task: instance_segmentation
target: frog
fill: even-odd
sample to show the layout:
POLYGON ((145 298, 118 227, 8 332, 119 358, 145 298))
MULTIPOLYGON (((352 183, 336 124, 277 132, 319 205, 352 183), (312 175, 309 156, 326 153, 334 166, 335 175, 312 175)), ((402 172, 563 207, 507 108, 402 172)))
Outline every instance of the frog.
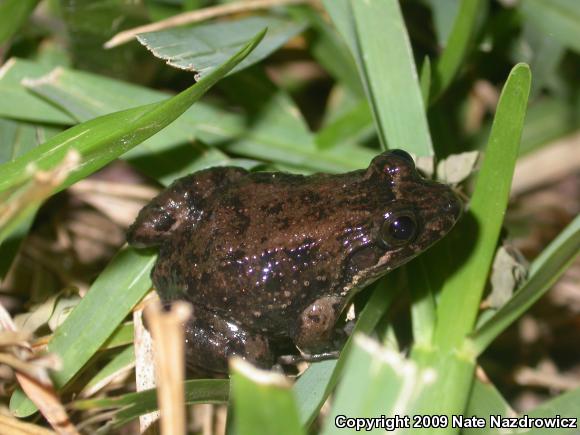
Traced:
POLYGON ((290 355, 307 362, 336 357, 348 334, 344 325, 344 314, 354 295, 380 277, 411 260, 445 236, 462 214, 462 202, 451 187, 422 177, 410 155, 402 150, 389 150, 374 157, 367 168, 339 174, 316 173, 305 175, 282 172, 254 172, 238 167, 212 167, 178 179, 142 208, 127 234, 128 244, 138 249, 151 248, 159 250, 151 275, 152 282, 164 306, 181 299, 193 305, 193 315, 184 325, 187 368, 227 374, 229 358, 237 356, 261 368, 271 368, 290 355))

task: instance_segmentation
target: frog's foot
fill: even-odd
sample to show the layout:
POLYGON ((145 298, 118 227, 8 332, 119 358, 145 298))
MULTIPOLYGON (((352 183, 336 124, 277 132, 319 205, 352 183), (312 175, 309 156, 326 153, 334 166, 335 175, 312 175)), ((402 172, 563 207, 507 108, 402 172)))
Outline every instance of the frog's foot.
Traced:
POLYGON ((271 368, 274 362, 268 339, 263 336, 246 331, 242 327, 219 316, 201 309, 194 309, 193 317, 186 325, 186 362, 188 367, 205 369, 215 373, 228 373, 228 359, 234 356, 240 357, 261 368, 271 368))
POLYGON ((343 345, 347 338, 347 333, 341 328, 337 328, 336 324, 342 308, 342 298, 331 295, 321 297, 315 301, 302 312, 296 329, 292 338, 301 355, 301 360, 309 362, 318 361, 326 359, 337 358, 343 345))

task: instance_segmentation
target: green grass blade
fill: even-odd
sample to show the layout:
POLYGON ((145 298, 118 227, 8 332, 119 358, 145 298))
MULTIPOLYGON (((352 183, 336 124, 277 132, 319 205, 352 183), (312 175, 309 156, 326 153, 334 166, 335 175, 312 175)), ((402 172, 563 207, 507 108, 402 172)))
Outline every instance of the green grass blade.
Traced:
POLYGON ((294 387, 302 424, 307 427, 313 422, 328 396, 335 388, 343 370, 353 344, 353 335, 358 334, 370 334, 376 326, 396 297, 400 288, 397 284, 398 273, 394 272, 379 282, 365 306, 358 317, 354 330, 343 348, 339 359, 319 362, 311 364, 307 371, 299 378, 294 387))
POLYGON ((530 100, 532 100, 541 95, 541 91, 545 88, 553 85, 553 80, 558 74, 558 68, 562 61, 566 52, 566 47, 558 40, 551 35, 544 32, 531 21, 526 21, 523 26, 523 30, 520 44, 528 49, 519 56, 526 58, 534 77, 532 85, 530 100))
POLYGON ((430 59, 427 55, 424 60, 421 68, 420 77, 420 87, 424 105, 427 107, 429 102, 431 85, 432 77, 431 64, 430 59))
POLYGON ((0 69, 0 116, 18 120, 63 125, 70 125, 75 123, 74 118, 58 108, 29 92, 21 85, 21 81, 26 78, 35 78, 48 73, 52 68, 46 65, 19 59, 11 58, 0 69))
POLYGON ((562 44, 575 51, 580 53, 580 3, 575 0, 536 0, 522 2, 520 6, 524 17, 546 33, 562 43, 562 44))
MULTIPOLYGON (((373 419, 382 415, 393 418, 387 431, 394 431, 396 428, 393 416, 398 415, 402 418, 406 416, 409 425, 401 427, 411 427, 411 418, 414 402, 421 394, 426 385, 432 382, 431 370, 427 370, 422 368, 414 362, 406 359, 402 354, 381 347, 374 341, 358 334, 355 338, 355 346, 349 356, 343 379, 339 387, 334 400, 332 412, 328 417, 323 431, 323 435, 338 434, 356 434, 361 432, 361 428, 339 427, 341 421, 336 417, 343 416, 373 419)), ((378 432, 376 427, 373 432, 378 432)))
POLYGON ((349 144, 322 150, 317 147, 314 136, 309 129, 298 108, 289 95, 270 81, 258 67, 249 71, 245 71, 230 78, 220 85, 236 103, 242 106, 246 113, 247 119, 251 121, 239 138, 226 145, 225 149, 236 154, 270 160, 301 168, 317 171, 330 172, 338 172, 366 167, 376 153, 361 146, 349 144))
MULTIPOLYGON (((38 126, 20 122, 0 118, 0 163, 11 161, 37 146, 39 139, 53 134, 58 129, 38 126)), ((28 233, 33 221, 33 215, 29 215, 20 220, 16 227, 13 227, 6 239, 0 243, 0 283, 6 275, 19 249, 21 242, 28 233)))
MULTIPOLYGON (((580 417, 580 388, 576 388, 547 401, 541 405, 526 413, 529 417, 550 419, 558 415, 562 417, 575 419, 577 427, 580 417)), ((557 434, 561 435, 566 434, 578 434, 578 428, 571 428, 549 429, 550 434, 557 434)), ((542 435, 548 432, 545 428, 533 428, 527 433, 531 435, 542 435)))
POLYGON ((312 29, 314 34, 310 41, 310 48, 312 56, 316 59, 335 80, 349 89, 350 91, 359 96, 364 96, 364 90, 358 74, 357 68, 353 58, 344 42, 340 38, 340 36, 319 13, 310 7, 301 7, 290 10, 291 15, 307 21, 312 29))
MULTIPOLYGON (((492 383, 484 383, 475 378, 471 392, 469 401, 464 416, 478 416, 487 420, 485 431, 486 434, 501 434, 506 428, 490 428, 489 423, 488 416, 495 415, 506 417, 510 417, 515 415, 515 411, 511 408, 499 391, 495 387, 492 383)), ((461 430, 463 435, 479 435, 483 432, 481 428, 465 428, 461 430)))
MULTIPOLYGON (((210 146, 222 146, 226 144, 231 151, 251 158, 266 159, 283 164, 315 171, 338 172, 366 167, 375 153, 363 147, 350 145, 322 152, 317 149, 313 136, 300 116, 296 116, 298 109, 291 99, 278 89, 247 72, 242 72, 244 80, 243 88, 237 88, 234 93, 237 99, 249 97, 258 108, 252 108, 243 114, 231 112, 203 101, 197 103, 172 124, 140 145, 127 152, 123 157, 135 166, 165 183, 176 176, 188 170, 192 172, 195 167, 182 164, 185 159, 190 159, 194 152, 188 146, 186 150, 189 155, 176 161, 172 150, 186 143, 199 139, 210 146), (245 80, 249 76, 252 80, 245 80)), ((83 121, 95 116, 125 108, 129 104, 144 104, 156 102, 165 98, 165 94, 122 82, 72 70, 63 70, 57 79, 30 86, 33 91, 67 111, 73 113, 83 121)), ((230 78, 227 82, 242 80, 238 74, 230 78)), ((211 153, 221 153, 218 149, 212 149, 211 153)), ((229 159, 222 152, 222 161, 229 159)))
POLYGON ((529 68, 524 64, 519 64, 513 68, 501 94, 480 173, 477 178, 474 194, 471 201, 469 211, 463 218, 454 234, 471 235, 473 239, 473 247, 464 242, 455 254, 464 261, 459 270, 452 275, 444 285, 437 310, 437 325, 434 338, 435 342, 444 349, 452 349, 460 345, 465 336, 472 330, 497 243, 509 197, 509 193, 525 115, 531 80, 529 68))
POLYGON ((363 100, 355 106, 317 132, 315 140, 317 145, 320 149, 328 149, 340 144, 353 143, 361 136, 365 136, 370 127, 374 131, 374 127, 372 117, 372 113, 367 102, 363 100))
POLYGON ((357 46, 357 38, 353 20, 352 17, 352 11, 350 5, 350 0, 323 0, 323 4, 326 10, 332 19, 333 23, 338 30, 350 50, 350 51, 356 62, 360 68, 361 60, 360 53, 357 46))
POLYGON ((109 381, 113 378, 133 368, 135 364, 134 346, 128 346, 119 352, 97 372, 82 390, 81 395, 85 397, 93 395, 95 392, 100 390, 109 381))
POLYGON ((239 435, 255 435, 257 431, 264 434, 297 435, 304 433, 301 427, 293 392, 288 381, 283 375, 257 370, 243 360, 239 359, 232 362, 231 386, 234 409, 235 433, 239 435))
POLYGON ((11 233, 0 245, 0 285, 6 276, 20 248, 22 242, 27 235, 32 225, 34 219, 34 215, 30 215, 21 221, 19 226, 12 229, 11 233))
POLYGON ((102 346, 102 350, 107 349, 111 349, 116 347, 128 345, 133 343, 134 335, 134 326, 132 321, 121 324, 117 329, 116 329, 102 346))
POLYGON ((4 0, 0 5, 0 45, 7 41, 24 23, 37 5, 40 0, 4 0))
MULTIPOLYGON (((62 362, 61 370, 53 373, 53 383, 57 389, 62 388, 77 375, 90 358, 97 352, 133 308, 151 288, 150 271, 155 261, 156 256, 139 253, 132 249, 128 248, 122 250, 115 256, 93 284, 86 295, 55 332, 48 346, 48 351, 59 356, 62 362), (103 304, 107 304, 107 309, 102 309, 103 304)), ((30 409, 30 403, 19 403, 17 409, 10 409, 18 415, 23 415, 22 408, 30 409)))
POLYGON ((207 77, 179 94, 165 101, 135 108, 103 116, 71 128, 32 150, 20 158, 0 166, 0 172, 4 175, 0 181, 0 191, 21 180, 26 177, 24 169, 30 164, 35 164, 38 169, 45 170, 50 169, 60 162, 69 150, 74 149, 81 154, 81 162, 61 186, 62 189, 85 177, 164 128, 179 116, 201 97, 204 93, 247 56, 260 41, 265 31, 261 32, 240 51, 207 77))
POLYGON ((508 302, 504 305, 485 323, 472 335, 473 345, 477 353, 481 354, 494 339, 519 317, 544 294, 548 291, 559 277, 580 253, 580 216, 577 216, 566 228, 541 254, 532 264, 530 271, 530 277, 508 302))
POLYGON ((420 156, 430 156, 434 154, 412 50, 402 14, 397 0, 378 0, 358 1, 350 1, 352 10, 361 70, 383 148, 401 148, 420 156))
POLYGON ((87 294, 69 315, 63 324, 57 329, 48 345, 48 351, 57 354, 62 360, 62 369, 52 375, 56 388, 61 388, 75 376, 83 366, 102 345, 117 328, 131 310, 151 288, 150 271, 155 261, 156 256, 139 253, 131 248, 126 248, 117 254, 91 287, 87 294), (103 303, 107 303, 110 307, 106 310, 100 309, 103 303))
POLYGON ((430 277, 428 263, 421 257, 414 260, 403 269, 407 272, 408 284, 412 300, 411 309, 413 336, 415 346, 428 346, 431 344, 435 326, 436 314, 436 307, 434 295, 434 291, 430 277))
POLYGON ((23 228, 44 201, 51 196, 60 183, 70 172, 72 165, 76 164, 78 158, 74 156, 66 156, 65 161, 61 162, 51 170, 43 173, 36 172, 30 179, 20 184, 12 186, 8 189, 0 193, 0 245, 15 231, 21 232, 23 228))
POLYGON ((462 0, 445 48, 441 56, 435 64, 433 70, 433 74, 431 94, 431 101, 435 100, 440 97, 451 83, 458 71, 467 53, 477 29, 476 22, 479 15, 481 14, 483 7, 481 0, 462 0))
MULTIPOLYGON (((137 418, 141 415, 154 411, 158 409, 157 396, 157 389, 150 389, 136 393, 130 393, 120 396, 97 399, 78 400, 70 404, 71 408, 77 410, 86 410, 120 408, 111 422, 111 428, 118 428, 137 418)), ((184 382, 186 404, 209 403, 225 403, 228 399, 230 381, 223 379, 197 379, 184 382)))
POLYGON ((165 60, 168 64, 178 68, 197 72, 200 78, 207 76, 226 60, 246 45, 247 41, 255 35, 256 29, 269 28, 267 33, 259 46, 234 68, 229 73, 234 73, 250 66, 262 60, 278 49, 290 39, 304 30, 305 24, 297 21, 270 16, 251 16, 223 22, 215 22, 188 27, 178 27, 156 32, 144 33, 137 36, 138 41, 148 48, 155 56, 165 60))
POLYGON ((445 46, 452 30, 454 22, 458 12, 461 0, 425 0, 425 4, 430 7, 435 32, 437 37, 437 41, 440 46, 445 46))

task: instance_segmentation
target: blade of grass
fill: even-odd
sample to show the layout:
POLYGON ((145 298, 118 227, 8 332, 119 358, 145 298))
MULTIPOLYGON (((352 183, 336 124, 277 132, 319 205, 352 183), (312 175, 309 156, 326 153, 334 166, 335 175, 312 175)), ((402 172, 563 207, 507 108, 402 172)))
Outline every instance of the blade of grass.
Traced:
POLYGON ((521 10, 524 16, 539 28, 549 35, 556 39, 569 48, 580 53, 580 4, 575 0, 535 0, 522 2, 521 6, 521 10))
POLYGON ((422 257, 419 257, 414 260, 403 269, 407 272, 408 285, 412 299, 411 312, 414 346, 428 346, 431 344, 436 321, 436 305, 432 286, 432 282, 429 278, 429 268, 422 257))
POLYGON ((441 56, 434 65, 431 92, 431 101, 434 101, 442 95, 454 78, 467 54, 477 29, 476 23, 483 10, 482 0, 462 0, 445 48, 441 56))
MULTIPOLYGON (((575 419, 577 425, 580 420, 580 387, 555 397, 532 410, 526 413, 529 417, 550 419, 559 416, 575 419)), ((549 433, 566 434, 574 434, 578 432, 578 427, 572 428, 549 429, 549 433)), ((545 428, 533 428, 528 433, 532 435, 539 435, 547 433, 545 428)))
MULTIPOLYGON (((344 378, 339 387, 333 405, 332 411, 326 420, 323 435, 343 433, 352 434, 358 434, 364 428, 345 426, 346 417, 368 418, 370 424, 374 418, 383 415, 391 418, 385 420, 387 426, 381 430, 394 431, 401 428, 411 428, 412 403, 418 397, 425 386, 433 381, 432 370, 421 368, 414 362, 407 359, 401 354, 379 346, 379 344, 367 337, 356 335, 355 340, 355 346, 349 356, 345 370, 344 378), (399 425, 395 425, 395 416, 398 416, 399 425)), ((374 433, 378 428, 366 426, 365 431, 372 429, 374 433)))
POLYGON ((326 149, 331 148, 339 144, 350 143, 354 143, 360 136, 365 136, 370 127, 374 133, 374 127, 370 108, 366 100, 361 102, 327 125, 317 132, 315 139, 317 146, 321 149, 326 149))
POLYGON ((356 169, 367 166, 374 156, 374 152, 363 147, 350 144, 322 150, 317 147, 313 135, 310 131, 298 108, 288 94, 271 82, 260 68, 255 67, 250 70, 242 72, 223 82, 220 87, 225 90, 234 101, 245 109, 249 123, 239 139, 227 144, 225 149, 236 154, 267 159, 293 166, 328 172, 332 172, 356 169))
POLYGON ((425 2, 430 8, 434 26, 437 37, 437 41, 440 46, 445 46, 453 27, 453 24, 458 12, 461 0, 426 0, 425 2))
POLYGON ((380 0, 354 1, 350 0, 352 10, 361 70, 383 148, 401 148, 420 156, 433 156, 433 150, 411 45, 399 4, 397 0, 380 0))
POLYGON ((0 45, 7 41, 24 23, 37 5, 40 0, 4 0, 0 5, 0 45))
POLYGON ((21 184, 12 186, 8 189, 0 193, 0 244, 16 230, 20 230, 30 220, 30 216, 37 210, 44 201, 54 193, 54 191, 73 169, 77 165, 79 158, 78 153, 71 151, 55 167, 48 171, 36 171, 32 174, 31 179, 21 184))
MULTIPOLYGON (((484 383, 477 379, 475 379, 468 404, 464 415, 469 416, 479 416, 485 418, 488 416, 495 415, 506 417, 511 417, 516 414, 493 384, 489 383, 484 383)), ((481 428, 464 428, 461 433, 465 435, 478 435, 482 433, 481 428)), ((488 424, 485 430, 487 434, 501 434, 506 428, 490 428, 488 424)))
POLYGON ((119 352, 103 367, 92 378, 83 389, 80 394, 81 397, 90 397, 103 388, 113 379, 121 374, 126 372, 134 367, 135 361, 134 349, 133 346, 128 346, 119 352))
POLYGON ((471 337, 475 351, 480 354, 488 347, 491 342, 519 317, 544 294, 548 291, 555 282, 580 253, 580 216, 577 216, 541 254, 532 264, 529 278, 507 303, 500 308, 492 317, 473 333, 471 337))
MULTIPOLYGON (((55 387, 61 389, 78 374, 83 367, 105 342, 136 304, 152 288, 149 273, 157 257, 139 253, 132 249, 126 248, 118 253, 93 284, 87 294, 55 332, 48 346, 48 351, 59 356, 63 367, 52 376, 55 387)), ((29 403, 16 403, 17 408, 12 408, 13 404, 11 400, 11 410, 16 415, 23 416, 24 410, 31 410, 29 403)))
POLYGON ((131 344, 133 343, 134 335, 134 326, 132 322, 125 322, 118 327, 105 342, 102 347, 103 350, 131 344))
POLYGON ((257 432, 267 434, 281 434, 296 435, 304 433, 301 427, 295 400, 289 381, 281 374, 263 371, 256 369, 248 363, 240 359, 234 359, 231 363, 232 372, 231 379, 231 385, 234 407, 235 432, 239 435, 253 435, 257 432))
POLYGON ((268 56, 305 29, 305 23, 273 16, 250 16, 224 22, 214 22, 197 25, 193 27, 181 27, 155 32, 139 34, 136 39, 156 56, 166 61, 169 65, 182 69, 194 71, 202 78, 214 71, 217 67, 240 49, 255 35, 256 29, 265 28, 270 29, 259 46, 232 70, 231 74, 246 68, 262 60, 268 56))
POLYGON ((313 35, 309 38, 310 42, 309 47, 313 56, 326 70, 331 75, 339 82, 355 94, 359 96, 364 96, 364 90, 358 74, 357 68, 353 58, 348 49, 340 38, 335 29, 330 26, 320 13, 309 7, 297 7, 290 10, 290 14, 298 18, 307 20, 313 31, 313 35))
POLYGON ((24 169, 32 163, 42 170, 48 170, 61 160, 68 150, 75 149, 81 154, 81 161, 78 166, 60 187, 62 189, 85 177, 151 136, 172 122, 236 65, 246 57, 260 41, 266 30, 260 33, 239 52, 207 77, 179 94, 165 101, 135 108, 103 116, 71 128, 32 150, 20 158, 0 166, 0 170, 4 175, 0 182, 0 191, 25 178, 24 169))
MULTIPOLYGON (((414 346, 411 356, 422 367, 433 368, 435 375, 435 382, 427 386, 414 404, 413 414, 446 414, 450 419, 453 414, 462 414, 467 406, 475 369, 476 355, 466 338, 474 325, 480 301, 494 254, 509 196, 509 191, 517 154, 530 87, 530 72, 526 64, 519 64, 512 69, 501 95, 481 170, 477 179, 469 213, 465 215, 449 236, 435 250, 445 252, 451 245, 455 266, 460 266, 443 284, 437 308, 437 320, 432 346, 414 346)), ((456 433, 456 428, 448 427, 440 431, 443 433, 456 433)), ((442 254, 441 261, 447 261, 446 256, 442 254)))
POLYGON ((74 118, 58 108, 29 92, 21 85, 21 81, 25 78, 36 77, 42 76, 50 71, 51 67, 37 63, 19 59, 11 58, 0 69, 0 116, 12 119, 35 122, 62 125, 67 125, 74 124, 74 118))
MULTIPOLYGON (((314 171, 339 172, 365 167, 375 154, 366 148, 349 145, 336 150, 327 150, 321 153, 316 147, 313 136, 300 116, 296 116, 296 106, 288 96, 283 96, 283 91, 276 88, 274 93, 271 85, 246 72, 241 72, 245 76, 251 78, 243 83, 249 88, 236 89, 235 97, 239 99, 249 97, 256 108, 251 108, 244 114, 234 113, 205 102, 198 102, 172 124, 139 146, 130 150, 123 157, 150 175, 157 176, 161 168, 175 166, 175 156, 171 150, 195 139, 199 139, 210 146, 225 146, 237 154, 268 160, 314 171)), ((130 104, 144 104, 158 101, 167 96, 162 93, 110 79, 70 70, 63 70, 57 81, 32 85, 31 89, 56 105, 78 116, 83 120, 115 110, 119 110, 130 104)), ((184 158, 180 158, 178 170, 170 172, 171 176, 189 168, 183 164, 184 158)), ((164 182, 169 178, 164 172, 159 178, 164 182)), ((227 80, 241 80, 238 74, 227 80)), ((191 153, 191 147, 187 146, 186 152, 191 153)))
POLYGON ((426 55, 421 68, 420 77, 420 85, 423 102, 424 106, 427 107, 429 102, 432 76, 430 58, 426 55))
POLYGON ((529 68, 524 64, 518 64, 512 70, 501 94, 481 170, 477 178, 474 194, 471 200, 469 212, 462 220, 455 234, 471 234, 475 239, 472 247, 467 243, 462 243, 461 251, 454 254, 465 260, 460 269, 453 274, 444 285, 437 309, 437 323, 434 339, 435 343, 446 351, 460 346, 464 338, 473 328, 482 294, 494 254, 509 197, 509 192, 523 126, 531 80, 529 68))
POLYGON ((417 155, 433 155, 433 149, 427 123, 411 47, 397 0, 378 1, 323 0, 324 5, 355 59, 370 103, 381 142, 384 147, 405 149, 417 155))
POLYGON ((314 363, 303 373, 294 386, 300 418, 303 426, 308 427, 313 422, 322 406, 337 384, 353 344, 353 335, 358 334, 370 334, 396 298, 400 287, 397 283, 398 273, 394 272, 378 283, 370 298, 358 317, 353 331, 342 350, 339 360, 331 360, 314 363))
POLYGON ((531 21, 525 21, 520 44, 528 49, 523 51, 518 57, 523 57, 529 63, 530 68, 534 75, 531 92, 531 100, 540 95, 543 88, 552 85, 554 78, 558 73, 557 69, 565 54, 566 48, 561 42, 554 38, 551 34, 547 34, 540 29, 531 21))
MULTIPOLYGON (((39 140, 42 142, 44 137, 56 134, 57 129, 38 126, 6 119, 0 119, 0 163, 2 163, 13 160, 39 144, 39 140)), ((28 214, 11 232, 7 239, 0 243, 0 283, 6 275, 19 249, 21 242, 28 233, 33 220, 33 216, 28 214)))
MULTIPOLYGON (((130 393, 119 396, 113 397, 94 399, 78 400, 71 403, 70 408, 77 410, 96 410, 113 409, 118 408, 112 422, 112 428, 118 428, 137 418, 141 415, 157 410, 157 393, 156 388, 135 393, 130 393)), ((185 404, 210 403, 224 403, 228 401, 230 380, 222 379, 197 379, 184 382, 185 404)))

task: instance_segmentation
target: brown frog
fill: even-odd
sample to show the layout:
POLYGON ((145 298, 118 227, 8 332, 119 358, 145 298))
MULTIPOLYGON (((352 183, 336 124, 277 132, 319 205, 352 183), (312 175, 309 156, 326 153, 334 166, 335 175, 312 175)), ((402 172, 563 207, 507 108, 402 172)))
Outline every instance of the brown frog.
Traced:
POLYGON ((402 265, 438 241, 451 229, 461 213, 461 203, 448 186, 423 179, 416 170, 412 158, 400 149, 377 155, 367 168, 339 175, 317 174, 307 176, 276 172, 251 172, 235 167, 221 167, 204 170, 177 180, 143 208, 128 232, 128 243, 138 248, 159 246, 159 255, 151 278, 163 302, 186 300, 194 306, 193 318, 186 326, 187 366, 226 373, 228 356, 238 355, 261 367, 271 367, 290 346, 308 361, 336 355, 346 334, 336 324, 345 307, 357 291, 393 269, 402 265))

